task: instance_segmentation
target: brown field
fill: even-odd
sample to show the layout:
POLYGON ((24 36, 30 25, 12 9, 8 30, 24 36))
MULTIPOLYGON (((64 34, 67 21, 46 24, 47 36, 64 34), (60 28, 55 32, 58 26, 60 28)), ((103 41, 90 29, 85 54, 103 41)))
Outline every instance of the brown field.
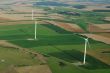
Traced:
POLYGON ((110 44, 110 37, 107 37, 96 34, 81 34, 87 36, 88 38, 92 38, 94 40, 100 41, 106 43, 106 44, 110 44))
MULTIPOLYGON (((14 2, 16 3, 12 3, 13 4, 8 6, 6 4, 5 6, 2 6, 2 9, 0 9, 0 18, 2 18, 2 19, 9 19, 9 20, 31 20, 31 15, 33 14, 31 12, 32 12, 32 10, 34 10, 34 15, 36 17, 42 16, 43 17, 43 16, 46 16, 44 15, 47 12, 42 9, 39 9, 39 8, 32 8, 31 4, 30 6, 28 6, 24 4, 24 6, 23 5, 21 5, 22 3, 21 1, 15 0, 14 2), (21 3, 21 4, 20 3, 21 3)), ((1 20, 0 21, 1 21, 1 20)))
POLYGON ((2 73, 52 73, 48 66, 49 65, 39 65, 35 66, 30 66, 20 67, 16 67, 12 66, 8 67, 5 71, 2 71, 2 73))
MULTIPOLYGON (((10 21, 0 22, 0 25, 13 25, 26 24, 34 24, 35 22, 31 20, 26 21, 28 20, 22 20, 24 21, 18 20, 20 21, 16 20, 18 21, 10 21)), ((44 21, 36 21, 40 24, 46 24, 46 22, 44 21)))
POLYGON ((95 26, 100 28, 103 29, 107 30, 108 29, 109 31, 110 27, 110 24, 94 24, 95 26))
POLYGON ((51 14, 47 15, 49 16, 49 18, 55 19, 64 20, 64 16, 63 15, 54 13, 55 14, 51 14))
MULTIPOLYGON (((22 12, 18 12, 15 14, 12 13, 10 14, 11 13, 7 14, 9 13, 5 14, 1 12, 0 13, 0 18, 4 19, 2 18, 6 19, 13 20, 31 20, 31 10, 30 13, 22 14, 22 12), (21 13, 21 14, 20 15, 20 13, 21 13)), ((35 13, 34 16, 38 17, 42 17, 40 16, 45 17, 45 15, 40 13, 35 13)))
POLYGON ((110 17, 105 17, 105 20, 110 21, 110 17))
POLYGON ((88 50, 88 54, 91 56, 96 57, 94 58, 98 59, 106 64, 110 65, 110 60, 109 53, 104 53, 102 52, 109 51, 110 51, 110 48, 105 48, 100 50, 99 48, 94 51, 95 50, 88 50))
POLYGON ((3 18, 11 20, 28 20, 32 18, 28 18, 23 16, 25 14, 6 14, 2 12, 0 12, 0 17, 3 18))
POLYGON ((10 25, 23 24, 33 24, 35 22, 33 21, 9 21, 5 22, 1 22, 0 25, 10 25))
POLYGON ((16 71, 18 71, 18 73, 52 73, 47 65, 39 65, 37 66, 32 66, 24 67, 16 68, 16 71))
POLYGON ((83 32, 85 31, 81 29, 78 25, 74 24, 66 23, 53 21, 45 21, 47 22, 57 26, 64 29, 68 31, 75 32, 83 32))
POLYGON ((98 35, 99 35, 110 38, 110 33, 98 33, 98 35))
POLYGON ((11 19, 0 17, 0 21, 3 21, 1 20, 6 21, 11 19))
POLYGON ((88 27, 88 31, 91 32, 110 32, 110 25, 108 24, 98 24, 100 25, 96 24, 90 24, 88 27))

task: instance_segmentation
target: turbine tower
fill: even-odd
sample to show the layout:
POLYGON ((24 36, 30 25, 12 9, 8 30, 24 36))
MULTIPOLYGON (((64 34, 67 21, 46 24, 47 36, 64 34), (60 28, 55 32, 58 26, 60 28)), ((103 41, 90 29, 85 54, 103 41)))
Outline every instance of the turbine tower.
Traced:
POLYGON ((76 35, 79 37, 85 40, 85 45, 83 58, 83 65, 87 64, 86 63, 87 51, 87 47, 91 48, 90 47, 89 41, 88 37, 86 38, 76 35))
POLYGON ((34 10, 32 10, 32 20, 33 20, 35 25, 34 26, 34 40, 38 39, 37 38, 37 22, 34 18, 34 10))
POLYGON ((35 21, 35 41, 37 38, 37 21, 35 21))
POLYGON ((86 63, 86 59, 87 51, 87 46, 89 43, 88 38, 84 38, 85 42, 84 56, 83 63, 84 65, 86 63))

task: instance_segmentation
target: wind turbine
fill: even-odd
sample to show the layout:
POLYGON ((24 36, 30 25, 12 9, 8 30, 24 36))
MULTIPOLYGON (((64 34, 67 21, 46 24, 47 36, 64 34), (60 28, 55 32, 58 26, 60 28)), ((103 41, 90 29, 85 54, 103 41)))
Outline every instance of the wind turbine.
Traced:
POLYGON ((37 38, 37 21, 35 21, 35 41, 37 38))
POLYGON ((83 63, 85 66, 86 62, 87 51, 87 47, 89 47, 90 49, 89 38, 83 38, 85 41, 85 45, 84 54, 83 63))
POLYGON ((87 45, 89 45, 89 43, 88 38, 84 38, 85 42, 85 46, 84 53, 83 64, 87 63, 86 62, 86 58, 87 52, 87 45))
POLYGON ((34 40, 38 39, 37 38, 37 22, 34 18, 34 10, 32 10, 32 20, 33 20, 35 25, 34 26, 34 40))
POLYGON ((89 46, 90 49, 89 39, 87 38, 82 37, 77 35, 79 37, 85 40, 85 45, 84 52, 83 61, 83 65, 87 64, 86 63, 87 50, 87 46, 89 46))

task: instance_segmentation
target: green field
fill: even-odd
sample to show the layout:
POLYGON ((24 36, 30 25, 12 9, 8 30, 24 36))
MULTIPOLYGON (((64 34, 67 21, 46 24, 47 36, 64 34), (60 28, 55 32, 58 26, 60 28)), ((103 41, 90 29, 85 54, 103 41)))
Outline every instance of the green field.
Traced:
MULTIPOLYGON (((37 33, 37 39, 39 40, 28 40, 26 39, 33 38, 34 38, 34 25, 32 24, 28 25, 24 25, 20 24, 18 25, 0 25, 0 39, 3 40, 7 40, 12 43, 25 48, 28 48, 29 50, 36 51, 42 54, 46 57, 47 57, 48 61, 48 65, 49 65, 53 73, 76 73, 74 72, 83 73, 89 73, 87 72, 94 73, 104 73, 102 72, 109 73, 110 71, 110 67, 106 64, 95 58, 91 56, 87 55, 87 62, 88 64, 84 66, 77 66, 72 63, 75 63, 79 61, 82 62, 83 60, 84 42, 84 40, 83 39, 79 37, 80 36, 71 32, 65 31, 65 30, 55 26, 48 24, 38 24, 37 33), (60 63, 61 61, 63 64, 64 65, 59 65, 60 63)), ((110 48, 110 45, 105 44, 100 42, 89 39, 91 48, 88 48, 88 50, 92 50, 98 49, 100 50, 105 48, 110 48)), ((28 61, 24 63, 27 65, 28 61)), ((19 57, 17 57, 14 59, 18 58, 19 60, 19 57)), ((18 65, 19 62, 16 61, 18 65)), ((2 67, 2 64, 0 64, 1 65, 0 67, 2 67)), ((20 61, 24 61, 23 59, 20 61)), ((10 62, 14 63, 13 61, 10 62)), ((15 53, 11 53, 14 54, 16 54, 15 53)), ((14 51, 16 52, 16 50, 14 51)), ((30 61, 29 62, 30 64, 30 61)))
POLYGON ((40 61, 35 57, 33 57, 35 56, 28 53, 24 52, 21 50, 13 48, 10 48, 0 47, 0 72, 1 73, 1 71, 6 71, 11 69, 12 68, 13 68, 12 71, 12 73, 16 73, 14 72, 13 71, 15 67, 17 68, 18 67, 30 66, 37 65, 41 64, 40 63, 40 61))

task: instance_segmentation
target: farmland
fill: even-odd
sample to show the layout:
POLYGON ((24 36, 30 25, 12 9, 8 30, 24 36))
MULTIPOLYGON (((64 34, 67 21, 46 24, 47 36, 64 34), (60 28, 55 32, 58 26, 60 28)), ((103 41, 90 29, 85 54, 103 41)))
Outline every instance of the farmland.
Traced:
MULTIPOLYGON (((63 62, 68 65, 66 66, 65 64, 66 69, 65 68, 65 73, 66 73, 66 70, 71 72, 72 72, 70 67, 72 66, 76 69, 77 69, 77 66, 75 67, 71 64, 77 62, 77 61, 81 62, 83 59, 83 52, 82 54, 84 47, 84 41, 83 39, 78 36, 80 35, 74 34, 56 26, 49 24, 38 24, 37 35, 37 39, 39 39, 35 41, 33 40, 28 40, 26 39, 33 38, 34 34, 33 29, 34 29, 33 24, 24 25, 20 24, 17 25, 2 25, 0 31, 1 35, 2 33, 1 40, 8 40, 8 42, 12 43, 19 46, 26 48, 30 48, 28 49, 34 51, 44 54, 43 55, 47 57, 49 65, 52 69, 54 73, 54 71, 56 72, 51 65, 55 64, 51 61, 55 59, 57 62, 63 62), (11 34, 7 34, 7 32, 9 33, 11 34), (14 28, 18 27, 17 28, 17 29, 14 28), (17 33, 14 33, 15 31, 17 33), (13 30, 14 32, 12 32, 13 30)), ((86 67, 84 67, 84 72, 86 72, 86 70, 91 69, 89 70, 96 68, 109 68, 108 64, 104 63, 101 61, 96 59, 95 57, 89 56, 89 52, 88 54, 88 58, 90 58, 86 61, 90 64, 86 67), (96 63, 94 66, 93 63, 96 62, 96 63), (93 62, 90 61, 93 60, 93 62)), ((110 48, 110 46, 103 43, 98 42, 91 39, 89 40, 90 42, 92 47, 87 50, 90 51, 91 51, 93 47, 94 51, 95 51, 96 48, 100 50, 104 48, 104 47, 109 48, 110 48), (99 45, 103 45, 104 46, 99 46, 99 45)), ((55 69, 59 66, 57 65, 56 64, 55 69)), ((83 67, 79 67, 82 69, 83 71, 83 67)), ((76 70, 76 73, 78 71, 80 70, 76 70)), ((60 69, 59 70, 60 72, 60 69)))
POLYGON ((110 34, 109 36, 110 30, 110 21, 108 20, 110 16, 109 8, 109 4, 104 1, 99 2, 94 0, 93 2, 81 1, 67 0, 69 1, 63 0, 54 1, 50 0, 31 0, 33 1, 25 0, 21 1, 17 0, 13 0, 8 3, 4 1, 0 4, 0 57, 0 73, 77 73, 109 73, 110 71, 110 34), (84 56, 85 42, 85 38, 88 38, 89 43, 87 45, 86 63, 84 65, 83 62, 84 56), (34 20, 31 19, 32 15, 32 10, 34 10, 34 17, 33 15, 34 20), (35 29, 35 21, 37 22, 36 27, 35 29), (36 34, 36 40, 35 37, 35 32, 36 34))

